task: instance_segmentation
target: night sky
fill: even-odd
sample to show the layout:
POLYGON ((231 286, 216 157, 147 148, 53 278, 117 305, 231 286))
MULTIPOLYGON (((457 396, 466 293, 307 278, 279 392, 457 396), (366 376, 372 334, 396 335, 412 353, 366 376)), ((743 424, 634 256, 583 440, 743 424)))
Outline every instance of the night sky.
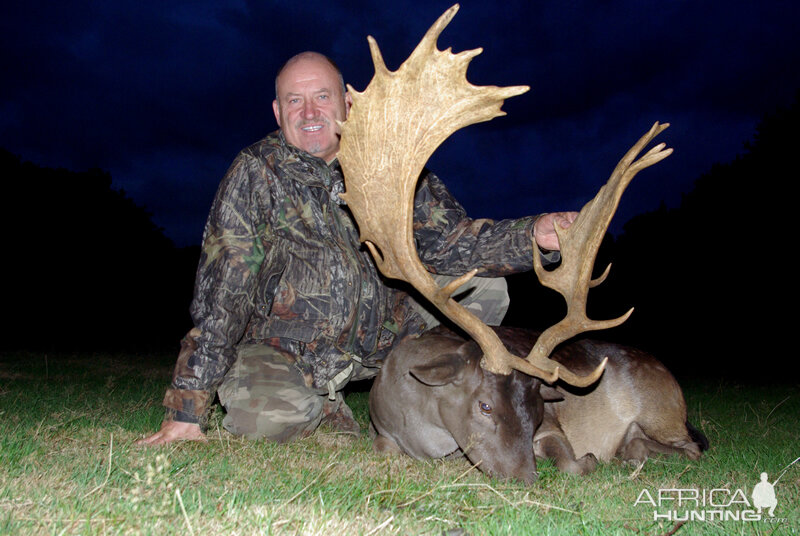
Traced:
MULTIPOLYGON (((762 116, 790 103, 800 86, 800 2, 788 1, 625 0, 601 1, 466 2, 439 39, 439 48, 456 52, 481 47, 485 51, 471 62, 467 80, 478 85, 530 85, 532 90, 505 103, 506 116, 456 132, 437 152, 428 165, 442 177, 473 217, 515 217, 546 211, 577 209, 596 193, 626 149, 656 121, 672 123, 658 139, 676 150, 667 160, 641 173, 622 200, 617 227, 633 214, 657 208, 662 201, 674 207, 702 173, 741 154, 762 116)), ((109 1, 17 2, 5 6, 0 21, 0 146, 36 164, 79 171, 99 167, 111 173, 115 185, 153 213, 154 220, 179 247, 199 243, 204 221, 219 180, 238 151, 276 128, 271 106, 276 71, 289 56, 304 50, 318 50, 337 60, 349 84, 363 91, 373 73, 366 35, 375 36, 389 69, 396 69, 451 1, 364 2, 172 1, 109 1)))

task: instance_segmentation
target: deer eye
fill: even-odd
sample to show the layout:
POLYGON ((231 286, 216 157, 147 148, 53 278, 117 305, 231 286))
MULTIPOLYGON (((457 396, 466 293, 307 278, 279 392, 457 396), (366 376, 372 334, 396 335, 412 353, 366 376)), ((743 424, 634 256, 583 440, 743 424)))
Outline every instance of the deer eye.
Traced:
POLYGON ((487 416, 491 415, 492 411, 492 407, 488 404, 484 402, 480 401, 479 400, 479 405, 480 411, 482 414, 487 416))

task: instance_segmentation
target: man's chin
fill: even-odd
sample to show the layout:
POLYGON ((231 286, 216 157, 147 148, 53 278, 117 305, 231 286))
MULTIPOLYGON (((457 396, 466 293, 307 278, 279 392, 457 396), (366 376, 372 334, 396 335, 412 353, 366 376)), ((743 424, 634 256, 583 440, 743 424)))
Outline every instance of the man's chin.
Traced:
POLYGON ((300 135, 297 139, 293 140, 287 139, 290 144, 312 155, 328 161, 332 160, 335 155, 338 151, 339 136, 333 142, 329 139, 311 139, 307 136, 300 135))
POLYGON ((317 144, 313 145, 308 145, 300 148, 312 155, 323 159, 327 161, 332 160, 333 156, 336 154, 338 147, 331 147, 331 145, 326 145, 317 144))

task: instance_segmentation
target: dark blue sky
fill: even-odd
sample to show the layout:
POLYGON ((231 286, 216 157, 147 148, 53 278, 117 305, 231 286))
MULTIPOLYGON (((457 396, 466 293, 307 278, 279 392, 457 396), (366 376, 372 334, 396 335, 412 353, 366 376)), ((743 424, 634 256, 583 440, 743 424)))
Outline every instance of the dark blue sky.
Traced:
MULTIPOLYGON (((664 202, 674 207, 696 178, 717 162, 728 162, 741 153, 761 116, 789 103, 800 86, 799 3, 794 1, 651 0, 582 1, 466 2, 439 40, 439 48, 460 51, 483 46, 484 52, 472 61, 467 78, 477 85, 530 85, 531 91, 506 102, 507 116, 459 131, 437 151, 430 164, 474 217, 515 217, 544 211, 577 209, 595 193, 628 147, 657 120, 673 124, 660 138, 676 150, 667 160, 641 173, 622 200, 617 222, 664 202)), ((276 128, 271 106, 276 69, 291 55, 310 48, 328 54, 338 62, 348 82, 363 91, 373 74, 366 36, 376 37, 389 69, 398 68, 428 28, 453 2, 433 0, 397 2, 139 1, 14 2, 0 16, 0 146, 37 164, 80 171, 97 166, 111 172, 115 185, 153 212, 155 220, 178 245, 199 243, 202 226, 217 184, 238 151, 276 128)))

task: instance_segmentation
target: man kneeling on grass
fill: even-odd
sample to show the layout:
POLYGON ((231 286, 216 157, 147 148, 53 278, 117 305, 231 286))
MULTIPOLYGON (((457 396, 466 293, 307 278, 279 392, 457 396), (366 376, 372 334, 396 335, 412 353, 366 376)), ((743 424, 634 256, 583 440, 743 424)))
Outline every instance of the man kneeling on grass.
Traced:
MULTIPOLYGON (((405 336, 418 335, 438 322, 399 287, 380 276, 367 250, 359 242, 356 223, 339 195, 345 188, 337 158, 340 134, 337 121, 345 121, 352 103, 337 66, 322 54, 307 52, 291 58, 278 73, 273 110, 280 129, 240 153, 221 182, 205 228, 191 311, 195 327, 184 338, 171 383, 163 402, 167 413, 159 431, 137 443, 155 445, 177 440, 204 440, 203 426, 216 391, 226 412, 222 425, 233 434, 282 442, 310 435, 322 422, 341 432, 358 435, 360 430, 340 392, 348 382, 373 377, 391 348, 405 336)), ((532 236, 545 251, 558 249, 554 223, 568 227, 576 213, 554 213, 498 222, 471 219, 434 174, 428 173, 420 181, 414 204, 415 236, 421 260, 442 279, 479 268, 479 277, 467 284, 472 289, 462 302, 488 324, 499 325, 509 304, 504 275, 532 269, 532 236)))

